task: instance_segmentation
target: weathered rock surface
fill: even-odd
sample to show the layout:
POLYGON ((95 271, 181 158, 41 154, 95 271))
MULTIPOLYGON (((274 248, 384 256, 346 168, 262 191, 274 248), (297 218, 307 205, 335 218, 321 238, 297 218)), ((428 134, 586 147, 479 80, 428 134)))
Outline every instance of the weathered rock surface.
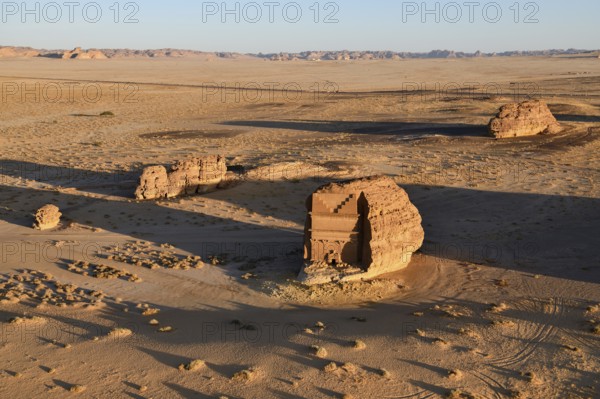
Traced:
POLYGON ((73 58, 77 59, 86 60, 91 60, 105 59, 109 58, 105 56, 101 51, 95 50, 89 50, 75 55, 73 58))
POLYGON ((71 51, 66 51, 63 53, 61 58, 66 59, 104 59, 108 58, 100 51, 96 50, 83 50, 80 46, 71 51))
POLYGON ((489 122, 489 131, 492 136, 498 138, 505 138, 538 135, 544 133, 557 133, 562 130, 560 125, 553 115, 545 102, 537 100, 518 103, 514 103, 503 106, 497 116, 489 122))
POLYGON ((144 169, 140 178, 140 181, 135 193, 136 198, 141 200, 146 199, 151 199, 166 198, 168 195, 168 191, 169 183, 167 169, 163 166, 151 166, 144 169))
POLYGON ((424 231, 421 225, 422 219, 417 209, 411 202, 406 192, 396 184, 393 179, 383 176, 376 176, 358 180, 329 184, 318 189, 307 201, 308 215, 305 228, 305 267, 300 276, 300 280, 306 284, 321 284, 331 282, 366 279, 405 268, 409 263, 413 254, 423 245, 424 231))
POLYGON ((24 47, 4 47, 0 46, 0 58, 26 57, 36 57, 39 55, 39 51, 30 48, 24 47))
POLYGON ((227 168, 225 158, 217 155, 203 157, 178 162, 172 166, 170 172, 163 166, 153 166, 145 168, 140 178, 139 186, 136 190, 135 195, 138 200, 147 200, 163 198, 171 198, 188 195, 202 194, 215 190, 224 179, 227 172, 227 168))
POLYGON ((45 205, 36 212, 35 217, 35 221, 33 227, 39 230, 45 230, 52 229, 58 226, 62 215, 58 207, 54 205, 45 205))

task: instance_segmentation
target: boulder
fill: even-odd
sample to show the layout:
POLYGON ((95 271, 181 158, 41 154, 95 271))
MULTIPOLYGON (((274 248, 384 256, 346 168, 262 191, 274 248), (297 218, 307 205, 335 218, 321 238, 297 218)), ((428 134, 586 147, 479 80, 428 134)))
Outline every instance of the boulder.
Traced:
POLYGON ((135 197, 139 200, 147 200, 165 198, 173 198, 181 196, 193 195, 206 193, 217 189, 227 174, 227 165, 224 157, 215 155, 198 158, 194 158, 184 161, 180 161, 171 167, 171 171, 167 172, 167 169, 163 166, 152 166, 145 168, 140 178, 140 181, 135 193, 135 197))
POLYGON ((382 175, 357 180, 328 184, 318 189, 307 200, 308 217, 306 221, 304 250, 305 266, 299 277, 302 282, 309 285, 366 279, 405 268, 409 263, 413 254, 422 246, 424 238, 421 214, 411 202, 407 193, 395 183, 393 179, 382 175))
POLYGON ((560 125, 557 121, 544 101, 537 100, 508 104, 502 107, 496 117, 489 122, 489 131, 492 136, 498 138, 506 138, 526 136, 531 136, 546 133, 557 133, 562 130, 560 125))
POLYGON ((62 215, 58 207, 50 204, 51 205, 46 205, 38 210, 35 215, 35 221, 33 227, 39 230, 47 230, 52 229, 58 226, 62 215))

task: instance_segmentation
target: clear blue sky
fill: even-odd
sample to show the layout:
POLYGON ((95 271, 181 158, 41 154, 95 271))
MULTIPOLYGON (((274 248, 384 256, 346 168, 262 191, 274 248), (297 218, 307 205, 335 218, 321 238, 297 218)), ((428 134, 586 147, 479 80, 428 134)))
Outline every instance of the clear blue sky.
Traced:
POLYGON ((240 23, 235 22, 235 15, 226 15, 226 23, 222 22, 222 1, 212 2, 173 0, 145 0, 129 4, 127 0, 118 3, 120 10, 117 16, 111 7, 117 0, 97 0, 103 15, 96 24, 96 7, 92 2, 82 1, 72 9, 73 22, 69 21, 71 12, 64 0, 57 0, 52 6, 49 1, 40 1, 39 11, 34 10, 36 1, 25 1, 32 13, 28 15, 19 2, 1 2, 0 29, 0 45, 17 45, 41 48, 68 48, 77 46, 103 48, 135 48, 140 49, 169 47, 210 51, 263 52, 318 50, 370 50, 425 51, 440 49, 463 51, 481 51, 526 50, 557 48, 600 49, 600 0, 578 0, 572 1, 546 0, 534 2, 513 0, 479 1, 480 6, 465 6, 469 0, 447 1, 426 1, 427 8, 433 10, 433 14, 422 15, 422 0, 410 3, 397 0, 345 0, 334 2, 297 0, 303 15, 296 19, 296 7, 290 2, 283 0, 270 7, 264 4, 271 0, 257 0, 263 18, 252 24, 257 17, 257 7, 247 5, 249 1, 225 1, 227 8, 234 9, 236 2, 240 4, 240 23), (123 23, 131 12, 138 23, 123 23), (311 8, 316 2, 320 11, 318 15, 311 8), (493 23, 500 8, 502 15, 498 22, 493 23), (269 10, 273 10, 273 22, 269 21, 269 10), (325 18, 332 13, 330 23, 325 23, 325 18), (439 13, 435 12, 435 4, 439 2, 439 13), (83 6, 88 6, 85 21, 83 6), (283 5, 288 7, 284 18, 283 5), (513 6, 516 2, 519 14, 513 6))

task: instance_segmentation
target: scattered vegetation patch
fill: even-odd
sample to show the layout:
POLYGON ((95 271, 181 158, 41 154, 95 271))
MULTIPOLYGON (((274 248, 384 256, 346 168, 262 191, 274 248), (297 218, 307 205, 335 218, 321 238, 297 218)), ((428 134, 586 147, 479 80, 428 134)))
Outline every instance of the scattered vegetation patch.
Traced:
POLYGON ((318 329, 322 331, 326 329, 326 325, 322 322, 318 321, 320 322, 315 323, 314 327, 317 329, 318 329))
POLYGON ((480 337, 479 334, 472 329, 467 327, 463 328, 460 328, 458 331, 459 334, 467 337, 474 338, 478 338, 480 337))
POLYGON ((579 348, 574 346, 568 345, 564 345, 561 347, 565 350, 573 352, 579 352, 582 350, 579 348))
POLYGON ((180 364, 178 368, 181 371, 197 371, 202 369, 206 367, 206 363, 204 361, 200 360, 194 360, 190 362, 185 364, 180 364))
POLYGON ((141 314, 144 316, 153 316, 159 313, 160 311, 160 309, 148 307, 145 307, 141 314))
POLYGON ((37 301, 41 306, 46 304, 60 307, 66 307, 97 306, 101 304, 105 294, 101 291, 90 290, 84 289, 72 284, 63 284, 54 279, 53 275, 36 271, 24 270, 19 273, 6 276, 3 282, 0 282, 0 304, 5 303, 11 303, 15 304, 23 301, 30 300, 37 301))
POLYGON ((111 330, 108 335, 109 338, 125 338, 130 336, 133 335, 133 331, 129 329, 125 328, 116 328, 112 330, 111 330))
POLYGON ((448 373, 448 378, 452 380, 458 380, 462 379, 463 375, 462 371, 455 369, 454 370, 450 370, 448 373))
POLYGON ((209 255, 209 260, 212 266, 225 266, 227 263, 227 259, 226 255, 211 255, 210 257, 209 255))
POLYGON ((250 368, 252 369, 247 369, 240 371, 236 373, 232 376, 232 380, 240 382, 250 382, 256 379, 258 374, 256 369, 250 368))
POLYGON ((508 305, 504 304, 506 303, 501 303, 499 304, 491 304, 489 310, 488 308, 488 312, 493 313, 500 313, 508 309, 508 305))
POLYGON ((367 346, 365 342, 361 340, 355 340, 353 344, 353 348, 357 350, 363 350, 367 348, 367 346))
POLYGON ((538 378, 536 374, 533 372, 522 372, 521 375, 526 381, 530 383, 534 383, 538 382, 538 378))
POLYGON ((119 269, 104 265, 90 264, 89 262, 77 261, 79 262, 72 263, 67 266, 68 270, 81 275, 101 279, 120 279, 131 282, 135 282, 137 283, 143 280, 136 275, 119 269))
POLYGON ((324 367, 324 371, 327 373, 332 373, 338 370, 338 367, 336 363, 335 362, 331 362, 324 367))
POLYGON ((589 306, 586 310, 588 314, 600 313, 600 304, 596 304, 596 305, 589 306))
POLYGON ((9 319, 9 323, 14 325, 29 324, 42 324, 46 322, 47 320, 42 317, 34 316, 30 317, 16 317, 9 319))
POLYGON ((150 269, 158 269, 160 268, 182 270, 199 269, 205 266, 200 256, 184 256, 175 253, 173 246, 166 244, 161 244, 161 250, 154 249, 149 243, 139 241, 134 243, 127 243, 122 247, 116 246, 104 248, 112 254, 107 257, 107 259, 150 269))
POLYGON ((69 391, 72 393, 77 393, 75 394, 83 393, 85 390, 86 392, 86 387, 82 385, 72 385, 69 389, 69 391))
POLYGON ((329 355, 328 354, 327 350, 323 347, 317 346, 318 345, 314 345, 310 347, 312 351, 314 356, 318 358, 325 358, 329 355))
POLYGON ((469 314, 469 311, 466 309, 460 308, 454 305, 435 305, 431 310, 439 314, 444 317, 453 318, 460 318, 469 314))
POLYGON ((350 374, 355 374, 358 372, 359 368, 355 364, 351 363, 346 363, 341 366, 341 369, 350 374))
POLYGON ((493 320, 492 323, 493 326, 511 328, 516 326, 516 323, 510 320, 506 320, 502 319, 503 320, 493 320))

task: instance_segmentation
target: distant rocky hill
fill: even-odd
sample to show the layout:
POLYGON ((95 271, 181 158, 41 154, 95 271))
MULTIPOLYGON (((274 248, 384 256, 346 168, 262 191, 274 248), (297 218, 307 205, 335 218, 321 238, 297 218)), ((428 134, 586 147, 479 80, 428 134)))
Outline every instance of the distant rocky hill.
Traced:
POLYGON ((0 58, 14 58, 19 57, 23 58, 32 57, 52 58, 57 59, 92 59, 127 58, 170 58, 203 57, 208 59, 227 58, 257 58, 253 55, 248 55, 226 52, 211 53, 191 50, 169 49, 138 50, 126 49, 91 49, 85 50, 80 47, 70 50, 47 50, 43 49, 39 50, 28 47, 20 47, 0 46, 0 58))
POLYGON ((328 61, 333 60, 340 61, 357 60, 410 59, 435 59, 458 58, 494 57, 507 56, 552 56, 582 54, 588 54, 592 55, 598 52, 596 51, 573 49, 564 50, 560 49, 554 50, 526 51, 510 51, 498 53, 485 53, 478 51, 474 53, 461 52, 457 52, 449 50, 434 50, 427 53, 403 52, 381 51, 311 51, 295 53, 257 54, 257 57, 263 58, 275 61, 292 61, 296 60, 319 61, 328 61))
POLYGON ((23 57, 37 57, 40 52, 32 48, 26 47, 4 47, 0 46, 0 58, 23 57))
POLYGON ((533 51, 510 51, 498 53, 485 53, 478 51, 474 53, 458 52, 447 50, 434 50, 427 53, 380 51, 308 51, 297 53, 246 54, 227 52, 205 52, 192 50, 170 49, 137 50, 125 49, 91 49, 85 50, 79 47, 72 50, 41 50, 25 47, 0 46, 0 58, 33 57, 39 57, 61 59, 91 59, 134 58, 180 58, 229 59, 261 59, 273 61, 340 61, 363 60, 390 60, 413 59, 439 59, 514 56, 554 56, 582 54, 593 56, 598 56, 598 51, 572 49, 564 50, 560 49, 533 51))
POLYGON ((40 53, 39 56, 51 58, 72 59, 107 59, 106 55, 102 52, 97 50, 83 50, 79 47, 78 47, 71 51, 61 51, 54 53, 50 53, 46 54, 40 53))

